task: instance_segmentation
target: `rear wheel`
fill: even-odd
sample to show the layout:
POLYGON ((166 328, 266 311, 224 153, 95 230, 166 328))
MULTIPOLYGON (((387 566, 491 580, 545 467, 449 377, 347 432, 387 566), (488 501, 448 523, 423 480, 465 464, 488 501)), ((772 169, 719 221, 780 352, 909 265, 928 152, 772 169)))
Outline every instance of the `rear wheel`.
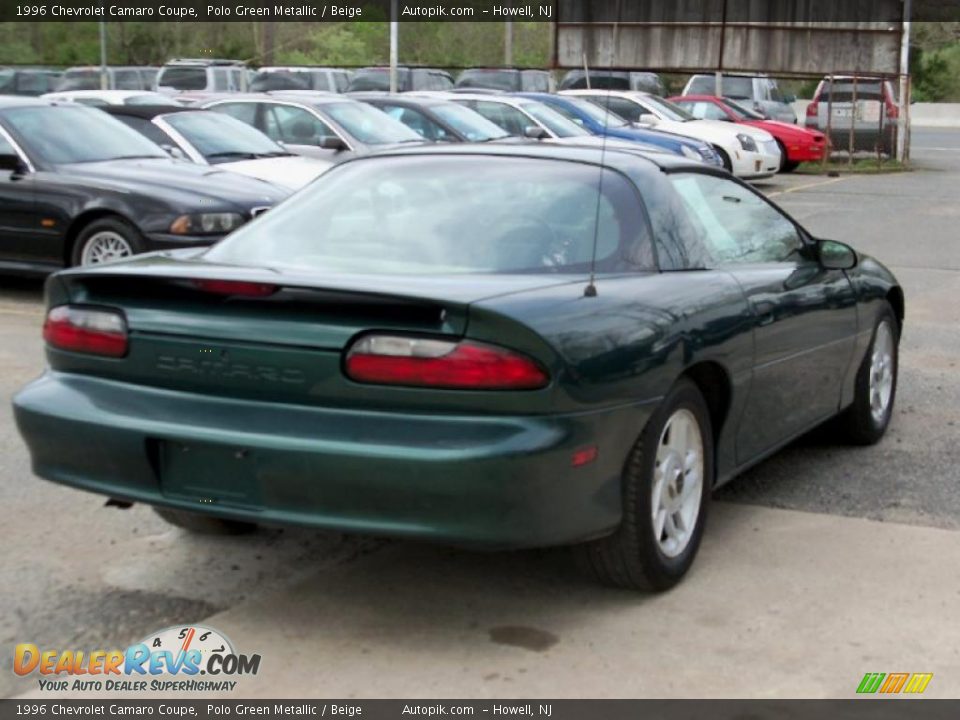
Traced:
POLYGON ((795 161, 791 161, 786 163, 781 166, 781 172, 786 173, 791 173, 795 171, 799 167, 800 163, 795 161))
POLYGON ((144 243, 138 230, 120 217, 104 217, 91 222, 80 231, 71 254, 71 265, 97 265, 123 259, 144 251, 144 243))
POLYGON ((671 390, 640 436, 626 463, 623 479, 623 517, 620 528, 612 535, 575 547, 579 563, 603 583, 633 589, 662 591, 674 586, 689 569, 698 550, 705 524, 713 477, 713 445, 709 414, 701 393, 691 381, 682 378, 671 390))
POLYGON ((159 507, 154 507, 153 510, 164 520, 170 524, 193 533, 209 535, 235 535, 246 534, 256 531, 256 524, 231 520, 185 511, 159 507))
POLYGON ((895 399, 898 369, 899 326, 890 304, 885 304, 876 322, 870 347, 863 360, 857 375, 854 402, 839 418, 841 428, 849 441, 855 444, 865 445, 874 444, 882 438, 889 424, 895 399))

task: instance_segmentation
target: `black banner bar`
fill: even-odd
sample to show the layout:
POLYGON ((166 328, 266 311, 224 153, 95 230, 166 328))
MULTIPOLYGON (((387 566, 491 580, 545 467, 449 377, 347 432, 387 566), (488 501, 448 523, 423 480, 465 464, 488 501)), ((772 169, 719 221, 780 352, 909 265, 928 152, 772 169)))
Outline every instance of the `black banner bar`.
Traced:
POLYGON ((537 718, 541 720, 744 720, 901 720, 954 720, 960 716, 960 701, 942 700, 864 698, 848 700, 482 700, 165 700, 0 700, 0 720, 61 717, 80 718, 124 716, 181 719, 296 718, 334 720, 361 718, 365 720, 404 720, 424 718, 537 718))
MULTIPOLYGON (((747 23, 822 23, 826 21, 848 23, 900 23, 903 18, 904 0, 706 0, 693 4, 669 0, 397 0, 398 22, 501 22, 505 21, 579 23, 697 23, 710 22, 747 23)), ((247 22, 252 21, 303 22, 385 21, 390 19, 391 0, 4 0, 0 5, 0 22, 29 21, 52 22, 75 21, 142 22, 190 21, 195 22, 247 22)), ((960 0, 913 0, 910 20, 917 21, 960 21, 960 0)))

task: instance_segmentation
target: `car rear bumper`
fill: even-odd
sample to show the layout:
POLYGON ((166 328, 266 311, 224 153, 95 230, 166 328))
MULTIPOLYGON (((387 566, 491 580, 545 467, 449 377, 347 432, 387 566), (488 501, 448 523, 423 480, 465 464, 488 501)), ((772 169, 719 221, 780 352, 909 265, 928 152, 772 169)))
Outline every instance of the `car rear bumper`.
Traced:
POLYGON ((388 413, 234 400, 132 385, 95 378, 49 371, 23 389, 14 399, 15 418, 31 454, 34 472, 45 479, 116 498, 266 524, 295 524, 342 531, 418 538, 492 547, 528 547, 566 544, 609 533, 619 525, 621 513, 620 476, 627 454, 654 407, 654 401, 587 413, 544 416, 466 416, 388 413), (596 442, 600 451, 596 461, 574 468, 571 454, 596 442))

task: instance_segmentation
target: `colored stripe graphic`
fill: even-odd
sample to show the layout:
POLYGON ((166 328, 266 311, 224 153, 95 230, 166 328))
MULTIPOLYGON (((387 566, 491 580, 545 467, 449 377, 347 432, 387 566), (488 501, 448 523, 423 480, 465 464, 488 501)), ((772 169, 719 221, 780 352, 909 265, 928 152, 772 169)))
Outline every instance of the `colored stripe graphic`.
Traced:
POLYGON ((875 693, 878 689, 885 676, 885 673, 866 673, 856 691, 859 694, 870 694, 875 693))
POLYGON ((892 673, 887 676, 886 680, 880 688, 878 692, 889 694, 899 693, 905 684, 910 674, 908 673, 892 673))
POLYGON ((905 693, 923 693, 933 676, 933 673, 914 673, 907 684, 904 690, 905 693))

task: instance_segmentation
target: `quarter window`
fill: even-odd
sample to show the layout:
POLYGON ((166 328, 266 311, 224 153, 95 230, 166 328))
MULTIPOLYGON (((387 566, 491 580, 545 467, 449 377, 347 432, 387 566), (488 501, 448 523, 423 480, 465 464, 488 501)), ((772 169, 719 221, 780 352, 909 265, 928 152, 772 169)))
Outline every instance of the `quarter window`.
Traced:
POLYGON ((796 226, 772 205, 749 189, 728 179, 709 175, 691 173, 670 176, 673 186, 683 201, 689 221, 706 251, 709 262, 713 265, 748 263, 779 262, 785 261, 802 247, 802 240, 796 226))

